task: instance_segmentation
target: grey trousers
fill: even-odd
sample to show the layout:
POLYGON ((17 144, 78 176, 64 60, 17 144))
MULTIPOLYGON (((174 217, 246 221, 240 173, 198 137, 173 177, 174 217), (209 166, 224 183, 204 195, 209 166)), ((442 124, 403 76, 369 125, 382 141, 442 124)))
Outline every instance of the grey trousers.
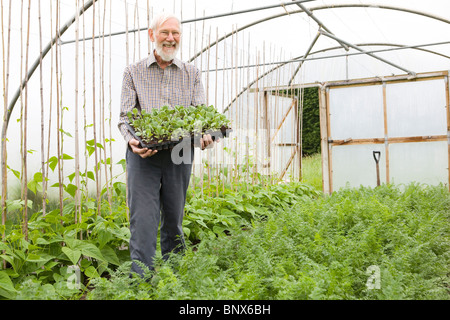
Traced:
POLYGON ((191 148, 191 159, 190 163, 173 164, 170 150, 160 150, 151 157, 143 159, 127 148, 126 158, 128 179, 128 206, 130 210, 130 230, 131 234, 129 246, 132 263, 131 271, 142 276, 145 271, 135 261, 141 262, 150 270, 154 270, 154 261, 157 245, 158 228, 161 221, 160 236, 161 255, 166 259, 169 253, 183 250, 185 245, 182 227, 186 194, 189 184, 194 153, 195 149, 191 148))

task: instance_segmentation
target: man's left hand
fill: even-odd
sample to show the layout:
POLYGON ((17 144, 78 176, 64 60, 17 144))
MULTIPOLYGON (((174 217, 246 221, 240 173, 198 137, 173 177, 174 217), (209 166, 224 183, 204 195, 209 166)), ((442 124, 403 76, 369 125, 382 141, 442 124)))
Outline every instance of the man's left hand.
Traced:
POLYGON ((200 140, 201 146, 201 150, 203 150, 207 148, 209 149, 213 147, 213 143, 212 136, 209 134, 205 134, 200 140))

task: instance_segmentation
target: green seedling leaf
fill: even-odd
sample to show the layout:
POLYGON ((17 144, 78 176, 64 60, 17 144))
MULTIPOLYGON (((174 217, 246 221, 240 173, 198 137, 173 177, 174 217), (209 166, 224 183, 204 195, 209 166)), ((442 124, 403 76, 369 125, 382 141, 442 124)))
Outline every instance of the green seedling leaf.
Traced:
POLYGON ((66 154, 63 154, 62 157, 63 160, 70 160, 75 159, 71 156, 66 154))
POLYGON ((95 181, 95 176, 93 172, 91 171, 87 171, 87 177, 92 180, 95 181))
POLYGON ((121 165, 124 172, 125 170, 126 172, 126 161, 127 160, 123 159, 119 161, 115 164, 121 165))
POLYGON ((81 256, 81 250, 73 249, 72 249, 68 247, 62 247, 61 251, 62 250, 72 263, 74 265, 76 265, 78 262, 81 256))
POLYGON ((60 132, 67 136, 72 138, 72 135, 68 132, 64 131, 63 129, 59 129, 60 132))
POLYGON ((95 259, 98 261, 106 261, 106 260, 102 255, 100 249, 93 244, 85 242, 80 247, 82 254, 95 259))
POLYGON ((21 179, 21 175, 19 171, 13 169, 8 166, 6 167, 10 170, 11 170, 12 173, 19 179, 21 179))
POLYGON ((76 191, 78 190, 77 186, 76 186, 73 184, 69 184, 65 187, 65 191, 71 195, 73 197, 75 197, 76 191))
POLYGON ((81 240, 70 238, 65 238, 65 241, 68 247, 72 248, 70 249, 75 249, 80 250, 83 255, 93 258, 99 261, 106 261, 104 257, 102 255, 98 247, 91 243, 86 240, 81 240))
POLYGON ((86 146, 86 150, 88 151, 89 156, 90 156, 95 152, 95 148, 91 146, 86 146))
POLYGON ((92 278, 99 278, 100 276, 95 267, 93 266, 89 266, 84 272, 87 277, 92 278))
POLYGON ((52 157, 48 160, 49 166, 52 171, 56 168, 58 161, 57 157, 54 156, 52 157))
POLYGON ((108 263, 118 266, 120 265, 120 262, 117 256, 115 251, 111 247, 106 245, 101 249, 101 253, 108 263))
POLYGON ((14 287, 14 286, 11 280, 8 275, 5 271, 1 270, 0 273, 0 296, 4 297, 8 299, 13 299, 17 291, 14 287))

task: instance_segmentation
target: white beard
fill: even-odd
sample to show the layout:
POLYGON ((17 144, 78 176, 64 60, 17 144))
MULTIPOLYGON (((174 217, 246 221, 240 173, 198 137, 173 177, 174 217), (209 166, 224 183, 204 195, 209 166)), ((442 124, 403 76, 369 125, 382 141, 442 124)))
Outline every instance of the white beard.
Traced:
POLYGON ((162 59, 164 61, 168 62, 174 59, 177 54, 179 49, 179 45, 174 41, 173 42, 165 41, 161 43, 160 44, 157 40, 156 43, 156 49, 155 47, 156 52, 162 59), (164 52, 163 47, 166 45, 173 45, 174 47, 174 49, 172 53, 168 53, 164 52))

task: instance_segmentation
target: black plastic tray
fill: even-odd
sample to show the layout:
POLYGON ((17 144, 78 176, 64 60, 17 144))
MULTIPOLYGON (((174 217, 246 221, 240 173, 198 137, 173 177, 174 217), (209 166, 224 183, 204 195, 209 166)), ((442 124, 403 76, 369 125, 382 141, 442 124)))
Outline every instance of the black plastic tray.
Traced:
MULTIPOLYGON (((125 122, 127 128, 134 138, 139 141, 141 148, 147 148, 151 150, 157 150, 172 149, 174 146, 183 141, 184 137, 178 140, 172 140, 166 141, 159 143, 148 143, 143 142, 141 138, 137 136, 133 127, 129 123, 125 122)), ((212 139, 214 142, 216 138, 223 138, 228 137, 232 130, 233 129, 228 128, 224 129, 211 132, 212 139)), ((199 135, 192 135, 191 138, 191 144, 193 144, 200 139, 199 135)))

